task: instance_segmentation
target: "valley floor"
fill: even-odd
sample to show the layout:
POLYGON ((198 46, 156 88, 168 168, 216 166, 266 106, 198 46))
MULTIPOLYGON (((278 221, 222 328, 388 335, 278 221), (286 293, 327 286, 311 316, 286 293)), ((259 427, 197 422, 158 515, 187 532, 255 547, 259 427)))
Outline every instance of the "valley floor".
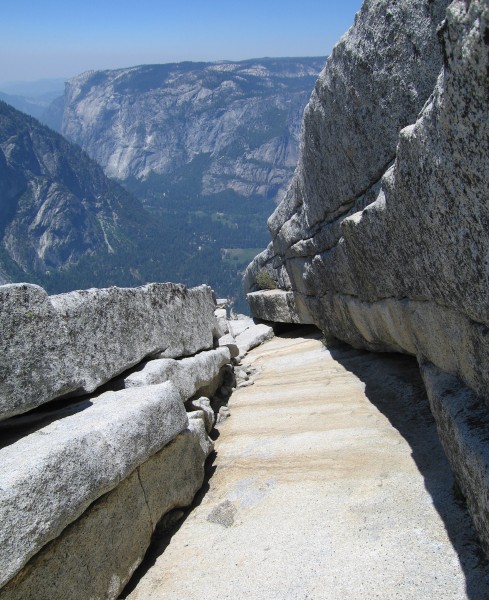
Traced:
POLYGON ((461 501, 455 499, 451 475, 436 433, 415 360, 401 355, 379 355, 358 351, 342 344, 325 347, 316 331, 303 328, 276 338, 250 352, 244 361, 257 369, 254 385, 236 390, 230 400, 231 418, 220 426, 211 478, 193 510, 168 536, 155 541, 155 548, 126 593, 131 600, 243 599, 254 600, 360 600, 381 599, 438 600, 489 599, 489 569, 480 557, 472 526, 461 501))

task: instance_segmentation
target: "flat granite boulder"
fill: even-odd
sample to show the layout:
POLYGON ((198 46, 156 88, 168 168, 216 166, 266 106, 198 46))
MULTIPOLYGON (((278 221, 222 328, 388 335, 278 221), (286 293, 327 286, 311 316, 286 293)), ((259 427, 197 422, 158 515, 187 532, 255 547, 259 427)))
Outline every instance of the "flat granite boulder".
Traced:
POLYGON ((129 388, 141 386, 152 385, 166 381, 171 381, 181 394, 182 403, 191 398, 199 389, 209 385, 218 374, 221 368, 231 360, 230 350, 226 347, 199 353, 195 356, 179 360, 169 359, 157 359, 149 361, 143 365, 141 369, 124 378, 124 387, 129 388))
POLYGON ((262 324, 256 325, 254 324, 245 330, 236 337, 236 343, 240 352, 240 356, 244 355, 251 349, 274 337, 274 333, 272 327, 262 324))
POLYGON ((239 354, 239 350, 236 344, 235 338, 232 334, 228 333, 219 338, 219 347, 226 347, 230 350, 231 358, 236 358, 239 354))
POLYGON ((0 286, 0 354, 2 358, 0 366, 0 420, 25 412, 44 403, 69 393, 90 393, 102 384, 149 356, 157 354, 171 358, 192 355, 199 351, 213 347, 213 338, 218 335, 211 289, 207 285, 189 289, 180 284, 165 283, 148 285, 138 288, 113 288, 78 291, 49 297, 41 287, 28 284, 16 284, 0 286))
POLYGON ((245 316, 240 316, 240 318, 228 320, 229 333, 235 338, 244 331, 255 324, 252 318, 245 316))
POLYGON ((204 479, 204 462, 214 446, 206 434, 202 419, 191 419, 187 429, 183 431, 171 442, 138 467, 113 490, 93 503, 78 520, 66 528, 61 535, 46 546, 9 582, 0 591, 0 600, 83 600, 116 599, 134 571, 144 557, 156 525, 163 515, 172 509, 189 505, 204 479))
POLYGON ((247 294, 247 299, 252 313, 256 318, 272 322, 284 323, 307 324, 312 324, 313 320, 298 295, 297 301, 293 292, 277 289, 272 290, 263 290, 247 294))
POLYGON ((16 574, 35 553, 61 533, 65 527, 77 519, 92 502, 115 487, 137 467, 167 444, 187 427, 188 419, 178 391, 170 382, 158 385, 106 393, 66 408, 63 414, 53 413, 54 422, 16 441, 9 440, 5 434, 0 438, 10 444, 0 449, 0 575, 0 587, 16 574))

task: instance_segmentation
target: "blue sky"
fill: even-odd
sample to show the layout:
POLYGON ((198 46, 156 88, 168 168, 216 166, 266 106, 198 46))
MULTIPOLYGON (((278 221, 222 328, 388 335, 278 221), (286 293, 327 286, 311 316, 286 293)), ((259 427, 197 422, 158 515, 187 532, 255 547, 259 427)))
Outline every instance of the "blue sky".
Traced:
POLYGON ((356 11, 360 8, 361 0, 226 0, 77 0, 0 0, 0 82, 73 76, 85 70, 122 67, 145 63, 160 63, 187 60, 235 60, 268 56, 320 56, 329 53, 333 45, 352 23, 356 11))

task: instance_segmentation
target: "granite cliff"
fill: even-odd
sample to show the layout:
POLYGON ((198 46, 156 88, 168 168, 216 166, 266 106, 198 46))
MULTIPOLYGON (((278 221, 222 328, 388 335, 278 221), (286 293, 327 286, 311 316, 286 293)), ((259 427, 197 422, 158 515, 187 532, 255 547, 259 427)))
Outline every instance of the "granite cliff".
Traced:
POLYGON ((191 63, 148 65, 116 70, 87 72, 67 82, 60 131, 69 139, 77 143, 104 168, 107 175, 133 184, 134 189, 157 189, 172 195, 189 187, 189 179, 197 183, 192 193, 209 197, 230 190, 242 197, 256 196, 274 199, 279 197, 291 178, 297 159, 300 124, 310 89, 324 61, 319 58, 249 60, 241 62, 191 63), (145 182, 146 186, 138 187, 138 182, 145 182))
POLYGON ((68 291, 85 287, 117 285, 137 285, 152 281, 176 280, 195 285, 206 282, 232 296, 240 285, 236 267, 223 260, 221 246, 229 244, 231 235, 246 245, 246 239, 236 234, 234 221, 230 228, 215 220, 182 212, 162 215, 152 213, 132 194, 105 175, 101 167, 77 146, 31 117, 0 101, 0 283, 27 281, 43 285, 51 293, 68 291), (226 239, 222 234, 223 230, 229 234, 226 239))
MULTIPOLYGON (((57 279, 68 279, 70 270, 84 260, 89 263, 88 269, 95 270, 97 260, 105 264, 105 270, 110 271, 110 262, 124 254, 128 246, 134 251, 138 245, 137 239, 142 229, 150 230, 153 219, 143 208, 139 201, 118 185, 106 177, 101 168, 78 147, 68 142, 61 136, 27 115, 0 101, 0 276, 4 280, 49 280, 50 272, 58 271, 57 279)), ((83 274, 78 272, 81 278, 77 285, 83 286, 83 274)))
POLYGON ((485 0, 395 2, 388 0, 366 0, 353 26, 337 45, 318 80, 306 110, 298 166, 285 198, 268 221, 273 242, 246 270, 245 286, 254 316, 271 321, 314 323, 324 331, 357 347, 371 350, 409 353, 417 357, 444 448, 486 550, 489 546, 489 448, 487 444, 489 381, 487 373, 489 354, 488 254, 489 108, 488 85, 489 4, 485 0), (263 271, 278 289, 260 292, 258 281, 264 281, 263 271))

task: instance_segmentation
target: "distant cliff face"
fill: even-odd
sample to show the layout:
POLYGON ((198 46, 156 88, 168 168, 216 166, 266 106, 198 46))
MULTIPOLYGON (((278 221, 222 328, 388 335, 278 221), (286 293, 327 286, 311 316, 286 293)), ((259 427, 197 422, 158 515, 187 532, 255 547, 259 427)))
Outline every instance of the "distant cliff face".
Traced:
POLYGON ((110 261, 137 246, 137 232, 152 221, 150 215, 145 215, 141 204, 117 184, 107 178, 100 167, 78 148, 34 119, 22 113, 5 103, 0 103, 0 281, 27 280, 38 277, 43 281, 51 272, 58 271, 62 277, 83 258, 94 263, 88 269, 94 270, 96 260, 100 260, 108 271, 110 261))
POLYGON ((117 229, 113 214, 127 198, 127 194, 105 178, 100 168, 82 152, 31 118, 2 102, 0 106, 0 179, 2 203, 2 212, 0 218, 0 229, 4 249, 21 268, 36 271, 68 265, 88 251, 95 251, 102 247, 110 251, 111 244, 118 245, 111 231, 117 229))
POLYGON ((250 206, 230 207, 207 207, 207 213, 182 207, 179 213, 170 209, 162 214, 148 211, 138 199, 105 175, 101 167, 77 146, 32 118, 0 101, 0 283, 29 282, 41 284, 52 294, 86 287, 131 286, 154 281, 177 281, 192 285, 205 282, 227 297, 236 297, 241 287, 241 270, 265 238, 263 223, 270 204, 255 198, 250 206), (259 226, 260 242, 255 243, 259 226))
POLYGON ((418 360, 444 447, 485 546, 489 552, 489 450, 487 444, 489 381, 489 301, 489 207, 488 202, 489 158, 489 3, 485 0, 430 1, 366 0, 352 28, 335 48, 317 84, 305 113, 301 154, 291 187, 268 223, 274 241, 247 269, 245 282, 254 315, 264 319, 315 323, 323 330, 360 348, 414 354, 418 360), (274 278, 280 290, 258 292, 261 270, 274 278))
POLYGON ((186 187, 186 179, 196 182, 194 188, 199 195, 207 196, 231 190, 244 197, 259 196, 279 199, 291 177, 297 161, 300 126, 304 108, 315 80, 324 63, 323 58, 265 59, 231 63, 187 63, 143 66, 109 71, 87 72, 67 83, 61 132, 69 139, 77 143, 105 169, 106 174, 119 180, 156 181, 164 189, 172 190, 174 186, 186 187))

